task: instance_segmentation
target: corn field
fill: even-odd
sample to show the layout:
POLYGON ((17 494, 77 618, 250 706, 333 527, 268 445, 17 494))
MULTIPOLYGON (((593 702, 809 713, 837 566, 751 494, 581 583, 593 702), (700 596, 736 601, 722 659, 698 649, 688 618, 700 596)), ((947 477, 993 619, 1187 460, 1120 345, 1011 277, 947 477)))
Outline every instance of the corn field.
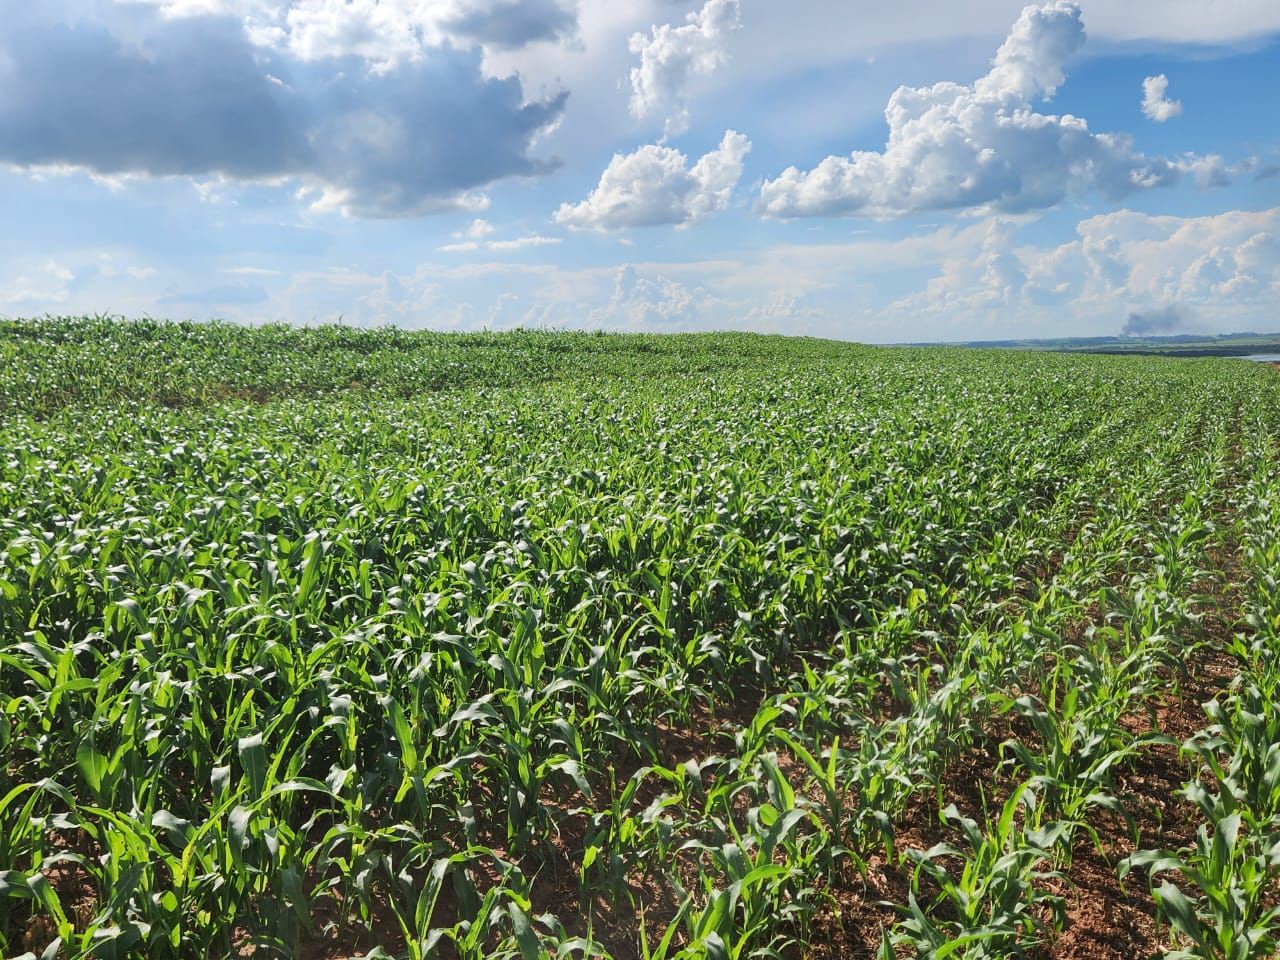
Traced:
POLYGON ((374 958, 1048 958, 1108 956, 1251 960, 1277 955, 1280 929, 1280 379, 1270 367, 1233 361, 870 347, 744 335, 656 336, 528 332, 463 335, 48 318, 0 323, 0 956, 39 958, 369 957, 374 958))

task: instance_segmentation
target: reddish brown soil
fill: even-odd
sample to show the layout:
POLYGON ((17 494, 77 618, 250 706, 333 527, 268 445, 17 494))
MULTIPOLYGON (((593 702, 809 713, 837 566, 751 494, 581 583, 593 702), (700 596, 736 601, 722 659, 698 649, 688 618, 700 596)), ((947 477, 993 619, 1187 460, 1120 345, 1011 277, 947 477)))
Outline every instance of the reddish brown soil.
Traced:
POLYGON ((1199 627, 1205 645, 1197 652, 1185 678, 1146 713, 1126 718, 1132 732, 1155 731, 1173 740, 1173 744, 1152 744, 1118 776, 1117 797, 1134 820, 1133 828, 1115 814, 1105 813, 1094 820, 1102 850, 1084 835, 1077 843, 1062 887, 1056 891, 1066 899, 1067 915, 1062 930, 1045 951, 1050 960, 1105 960, 1109 958, 1158 958, 1168 946, 1163 928, 1156 922, 1155 907, 1145 877, 1134 874, 1121 883, 1116 870, 1119 861, 1139 849, 1176 849, 1191 843, 1200 821, 1197 810, 1179 794, 1181 786, 1198 773, 1177 746, 1204 727, 1206 720, 1202 704, 1226 691, 1239 667, 1224 648, 1239 625, 1234 618, 1240 606, 1243 575, 1234 549, 1212 550, 1210 559, 1220 576, 1201 585, 1210 601, 1199 627))

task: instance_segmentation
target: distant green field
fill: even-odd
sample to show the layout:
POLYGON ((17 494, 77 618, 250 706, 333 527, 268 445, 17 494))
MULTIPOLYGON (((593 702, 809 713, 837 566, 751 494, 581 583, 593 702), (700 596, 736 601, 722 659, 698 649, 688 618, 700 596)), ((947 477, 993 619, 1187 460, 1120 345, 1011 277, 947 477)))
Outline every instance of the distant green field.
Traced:
POLYGON ((527 331, 507 333, 444 334, 386 329, 368 330, 332 325, 309 329, 279 325, 248 327, 217 323, 124 322, 108 318, 35 321, 0 320, 0 410, 42 416, 65 407, 140 405, 168 408, 206 406, 221 402, 249 402, 356 395, 371 399, 406 399, 446 390, 517 387, 563 380, 579 386, 587 382, 647 379, 677 374, 708 374, 832 356, 833 344, 824 341, 734 334, 657 336, 527 331))
POLYGON ((0 324, 0 953, 7 957, 612 957, 616 958, 1146 956, 1273 957, 1280 885, 1280 378, 1272 368, 1232 361, 866 346, 749 335, 448 334, 45 319, 0 324))
POLYGON ((1206 335, 1127 336, 980 341, 962 344, 966 346, 985 348, 1165 356, 1176 357, 1243 356, 1266 353, 1280 353, 1280 334, 1237 333, 1211 336, 1206 335))

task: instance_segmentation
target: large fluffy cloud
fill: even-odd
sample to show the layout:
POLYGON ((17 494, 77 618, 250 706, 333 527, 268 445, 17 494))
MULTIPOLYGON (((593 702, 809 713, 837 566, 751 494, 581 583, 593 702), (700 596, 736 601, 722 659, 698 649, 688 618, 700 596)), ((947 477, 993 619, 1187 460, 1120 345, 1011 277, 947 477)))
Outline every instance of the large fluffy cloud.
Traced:
POLYGON ((483 205, 477 191, 499 178, 540 174, 555 164, 530 156, 532 141, 558 120, 566 95, 528 102, 518 78, 485 78, 480 69, 481 52, 441 47, 426 57, 407 58, 394 69, 369 69, 364 50, 310 64, 253 44, 238 17, 183 8, 182 17, 153 6, 88 3, 60 16, 54 7, 35 9, 0 0, 6 24, 0 35, 0 161, 23 168, 74 167, 106 175, 217 175, 244 180, 297 179, 325 205, 363 216, 404 216, 483 205))
POLYGON ((646 145, 629 154, 615 154, 588 198, 577 204, 563 203, 555 214, 555 222, 573 229, 615 230, 625 228, 668 224, 683 225, 694 223, 725 208, 742 172, 743 160, 750 148, 748 137, 731 130, 726 132, 719 146, 699 159, 690 167, 686 156, 676 149, 658 145, 646 145))
POLYGON ((1034 102, 1052 96, 1065 77, 1064 66, 1086 39, 1080 8, 1069 0, 1053 1, 1025 8, 998 52, 988 73, 969 86, 945 81, 929 87, 900 87, 891 97, 885 112, 890 134, 883 152, 857 151, 846 157, 830 156, 808 172, 791 167, 761 188, 760 207, 767 216, 778 218, 838 215, 896 216, 919 211, 973 208, 1012 212, 1047 208, 1069 195, 1097 191, 1113 201, 1135 191, 1175 183, 1186 164, 1142 155, 1125 135, 1093 132, 1083 118, 1037 112, 1034 102))
POLYGON ((481 79, 476 55, 450 52, 385 73, 351 72, 340 80, 316 83, 317 119, 310 132, 318 157, 308 173, 321 184, 322 202, 361 216, 413 215, 483 205, 473 191, 503 177, 536 175, 554 167, 554 163, 530 157, 529 148, 536 136, 557 120, 566 99, 564 94, 545 101, 526 102, 518 79, 481 79))
POLYGON ((3 14, 16 16, 0 34, 0 160, 19 166, 81 166, 102 174, 145 172, 160 175, 220 173, 235 177, 273 177, 308 167, 316 161, 295 95, 270 79, 269 72, 257 63, 236 21, 223 17, 164 22, 150 36, 117 36, 103 22, 39 22, 16 13, 16 6, 3 14))
POLYGON ((666 113, 664 137, 677 135, 687 129, 689 120, 687 105, 688 86, 693 76, 710 74, 725 61, 724 43, 727 35, 740 26, 739 0, 708 0, 701 9, 689 14, 686 23, 680 26, 666 24, 653 26, 649 34, 635 33, 630 40, 630 51, 640 57, 640 63, 629 73, 632 90, 630 105, 632 114, 641 119, 666 113))

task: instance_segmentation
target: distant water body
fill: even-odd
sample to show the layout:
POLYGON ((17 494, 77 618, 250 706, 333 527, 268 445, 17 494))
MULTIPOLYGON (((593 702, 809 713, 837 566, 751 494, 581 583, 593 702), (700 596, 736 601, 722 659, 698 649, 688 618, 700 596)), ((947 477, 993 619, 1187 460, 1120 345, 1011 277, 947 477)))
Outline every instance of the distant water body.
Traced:
POLYGON ((1260 362, 1280 363, 1280 353, 1262 353, 1244 356, 1243 359, 1260 362))

